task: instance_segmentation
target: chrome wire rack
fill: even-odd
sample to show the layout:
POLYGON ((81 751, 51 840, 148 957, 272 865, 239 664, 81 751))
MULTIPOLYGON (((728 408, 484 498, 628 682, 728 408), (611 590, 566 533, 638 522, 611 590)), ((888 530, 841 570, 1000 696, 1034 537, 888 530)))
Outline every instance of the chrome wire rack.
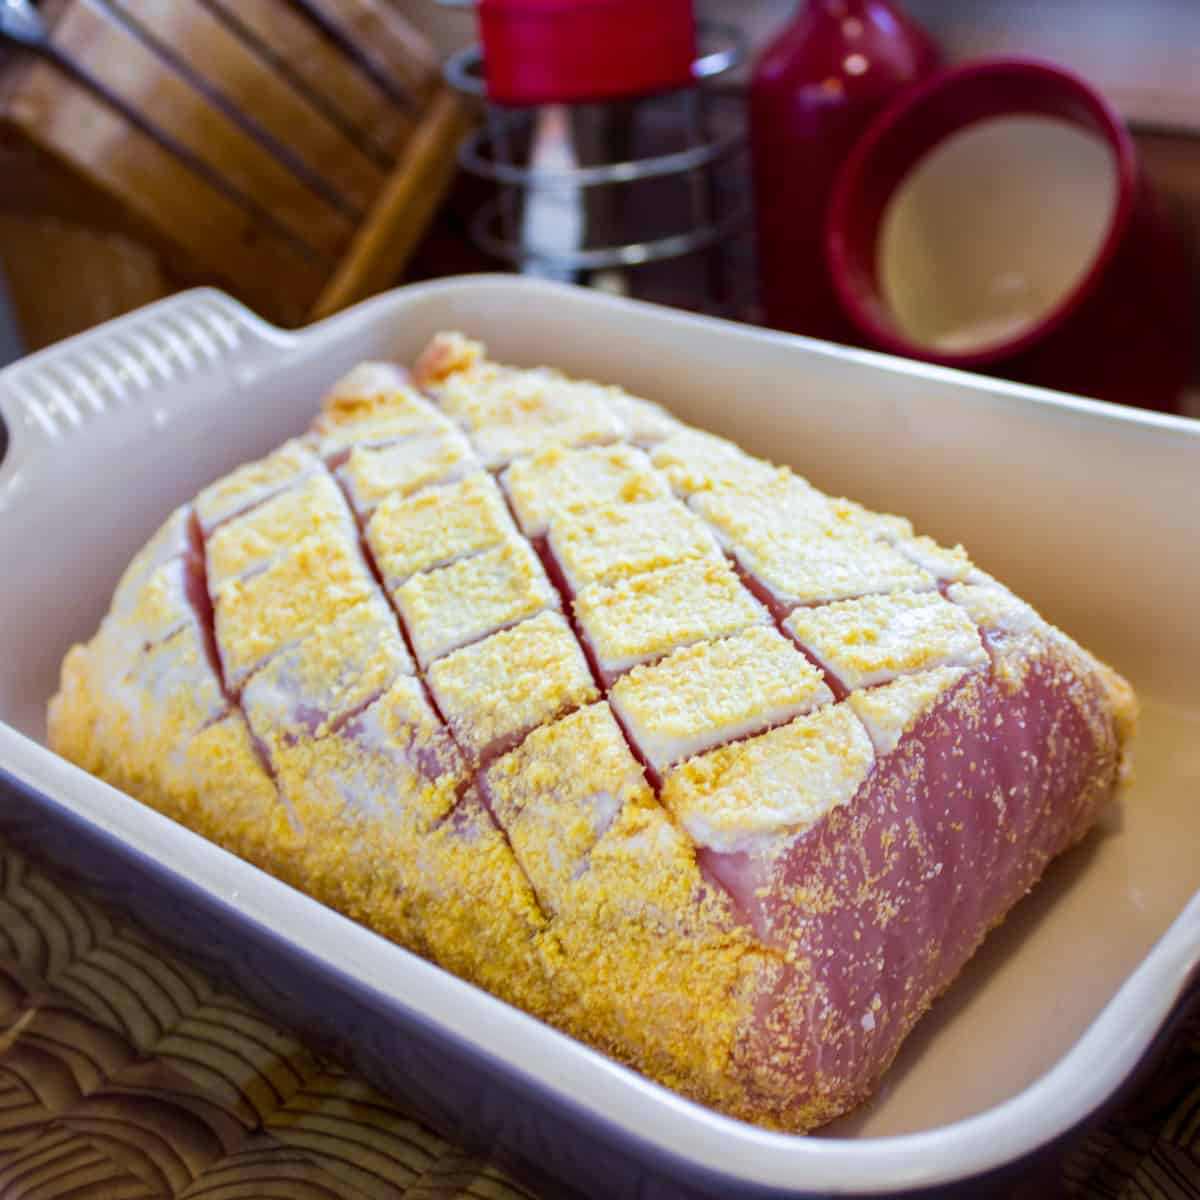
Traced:
POLYGON ((463 170, 496 184, 496 195, 474 215, 471 236, 484 251, 531 274, 573 279, 584 273, 620 273, 622 269, 709 250, 711 286, 720 293, 721 245, 747 227, 749 215, 745 200, 726 201, 718 184, 718 167, 745 150, 744 122, 717 131, 714 115, 720 101, 711 84, 743 62, 746 50, 741 33, 726 26, 700 26, 701 52, 693 65, 694 86, 655 95, 589 104, 557 104, 518 108, 488 102, 480 46, 470 46, 451 57, 444 70, 449 85, 482 103, 486 120, 461 145, 458 157, 463 170))

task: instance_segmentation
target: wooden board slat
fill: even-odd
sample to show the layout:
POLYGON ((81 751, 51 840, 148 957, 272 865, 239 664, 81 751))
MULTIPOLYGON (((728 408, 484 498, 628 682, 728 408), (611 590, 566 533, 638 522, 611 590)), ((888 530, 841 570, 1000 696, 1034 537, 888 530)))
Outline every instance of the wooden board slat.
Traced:
POLYGON ((393 175, 339 267, 317 299, 310 315, 317 320, 368 296, 393 283, 431 221, 456 170, 455 147, 468 128, 467 118, 458 97, 444 89, 434 100, 420 129, 410 142, 393 175))
MULTIPOLYGON (((77 0, 55 26, 54 41, 65 54, 82 63, 133 108, 147 116, 220 173, 239 193, 269 210, 292 235, 324 257, 336 259, 353 232, 353 223, 330 207, 234 123, 232 119, 193 88, 115 18, 101 0, 77 0)), ((60 142, 70 143, 70 157, 86 172, 102 172, 110 146, 87 135, 87 131, 63 121, 55 96, 49 95, 41 107, 31 113, 34 121, 54 129, 60 142)), ((36 122, 30 130, 35 137, 42 131, 36 122)), ((105 106, 99 101, 92 101, 97 110, 105 106)))
POLYGON ((380 154, 393 158, 413 131, 416 121, 413 115, 393 104, 353 63, 283 0, 204 0, 207 4, 240 24, 259 44, 269 47, 288 69, 352 128, 362 142, 375 147, 380 154))
POLYGON ((331 22, 351 37, 361 51, 380 71, 396 80, 411 97, 415 108, 423 108, 441 82, 439 64, 428 42, 396 8, 379 0, 298 0, 320 12, 331 22))
MULTIPOLYGON (((112 272, 111 308, 102 312, 103 286, 58 313, 37 293, 17 298, 31 344, 40 344, 77 329, 86 311, 98 322, 127 309, 127 295, 149 300, 162 289, 153 277, 160 268, 180 285, 202 283, 222 286, 277 324, 292 325, 393 282, 434 210, 452 170, 460 124, 443 94, 438 63, 428 43, 398 11, 379 0, 45 0, 42 7, 56 47, 119 100, 113 103, 67 70, 28 53, 0 48, 0 210, 54 217, 89 229, 99 240, 85 255, 99 267, 114 250, 106 235, 131 236, 144 247, 112 272)), ((83 229, 46 253, 48 260, 84 250, 83 229)), ((36 270, 19 264, 23 293, 36 270)))
POLYGON ((120 0, 121 8, 151 34, 174 48, 234 110, 247 114, 263 130, 326 182, 361 214, 369 208, 385 178, 384 172, 319 110, 247 46, 202 0, 120 0))
POLYGON ((157 256, 141 244, 116 233, 99 232, 48 217, 8 213, 0 215, 0 261, 24 344, 30 352, 91 327, 103 321, 168 295, 175 287, 157 256), (70 279, 70 288, 63 288, 62 280, 70 279))

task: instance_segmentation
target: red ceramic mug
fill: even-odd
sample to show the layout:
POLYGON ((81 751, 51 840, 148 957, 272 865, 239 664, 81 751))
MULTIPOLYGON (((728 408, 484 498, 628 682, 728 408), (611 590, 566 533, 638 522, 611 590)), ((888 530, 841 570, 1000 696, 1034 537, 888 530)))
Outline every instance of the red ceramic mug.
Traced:
POLYGON ((1191 292, 1183 251, 1142 176, 1131 136, 1107 103, 1082 79, 1056 66, 1032 60, 988 60, 951 69, 908 91, 874 120, 839 171, 828 214, 825 247, 839 301, 866 341, 889 352, 1144 407, 1173 411, 1191 369, 1191 292))

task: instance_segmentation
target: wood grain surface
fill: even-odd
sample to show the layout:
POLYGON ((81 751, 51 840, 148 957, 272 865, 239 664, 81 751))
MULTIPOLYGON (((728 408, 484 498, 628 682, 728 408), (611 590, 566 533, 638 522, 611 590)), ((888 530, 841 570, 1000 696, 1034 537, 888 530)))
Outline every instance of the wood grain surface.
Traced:
POLYGON ((338 268, 313 305, 309 316, 318 320, 349 305, 356 300, 395 284, 397 264, 407 261, 433 219, 457 168, 455 159, 446 154, 446 146, 456 146, 469 128, 463 105, 444 88, 431 99, 425 121, 406 146, 400 164, 380 194, 368 220, 364 222, 338 268))
POLYGON ((196 0, 120 0, 120 10, 159 45, 185 47, 187 67, 229 111, 239 114, 311 175, 321 179, 354 220, 360 220, 385 182, 386 172, 355 142, 347 138, 322 108, 316 107, 246 41, 223 18, 223 11, 196 0))
POLYGON ((277 0, 206 0, 211 8, 240 25, 242 39, 255 47, 260 56, 270 59, 311 96, 322 97, 322 106, 360 144, 365 144, 386 162, 393 158, 414 130, 417 122, 409 110, 395 105, 325 37, 290 6, 277 0))
MULTIPOLYGON (((58 61, 0 49, 0 207, 35 215, 51 212, 102 232, 134 237, 181 283, 220 285, 275 322, 295 326, 393 281, 432 214, 454 168, 456 144, 464 129, 460 111, 442 86, 436 54, 399 8, 372 0, 48 0, 44 8, 58 61), (90 84, 64 61, 91 76, 90 84)), ((67 333, 83 327, 81 310, 76 321, 63 320, 67 333)), ((29 345, 40 345, 39 331, 26 331, 29 345)), ((17 308, 38 308, 37 297, 17 308)))

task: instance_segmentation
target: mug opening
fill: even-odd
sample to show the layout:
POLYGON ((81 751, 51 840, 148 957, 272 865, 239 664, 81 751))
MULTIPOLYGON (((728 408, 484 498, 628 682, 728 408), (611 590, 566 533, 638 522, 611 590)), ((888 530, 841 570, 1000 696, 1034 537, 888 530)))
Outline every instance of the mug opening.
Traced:
POLYGON ((1071 74, 1035 61, 1015 60, 964 66, 938 76, 895 104, 874 121, 840 172, 830 210, 826 242, 834 282, 846 313, 872 341, 893 352, 952 365, 975 366, 1013 355, 1047 334, 1074 311, 1097 284, 1119 244, 1130 215, 1136 170, 1130 137, 1102 99, 1071 74))
POLYGON ((1041 115, 1004 115, 983 119, 948 136, 915 163, 884 206, 877 238, 875 273, 885 309, 899 335, 933 352, 980 353, 1012 341, 1038 326, 1078 287, 1105 243, 1117 202, 1116 160, 1109 146, 1097 135, 1061 118, 1041 115))

